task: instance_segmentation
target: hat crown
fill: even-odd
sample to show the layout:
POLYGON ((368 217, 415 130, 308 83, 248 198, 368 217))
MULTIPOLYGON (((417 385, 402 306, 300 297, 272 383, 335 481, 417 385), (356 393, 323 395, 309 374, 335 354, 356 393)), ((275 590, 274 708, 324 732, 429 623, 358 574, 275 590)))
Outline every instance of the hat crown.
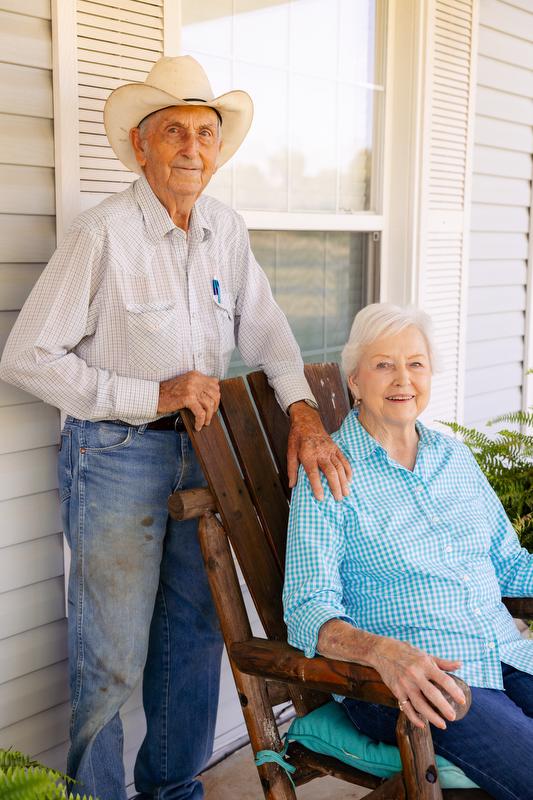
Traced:
POLYGON ((176 57, 162 57, 153 66, 145 82, 148 85, 161 90, 177 98, 201 100, 208 102, 214 99, 214 94, 207 76, 202 66, 192 56, 180 56, 176 57))

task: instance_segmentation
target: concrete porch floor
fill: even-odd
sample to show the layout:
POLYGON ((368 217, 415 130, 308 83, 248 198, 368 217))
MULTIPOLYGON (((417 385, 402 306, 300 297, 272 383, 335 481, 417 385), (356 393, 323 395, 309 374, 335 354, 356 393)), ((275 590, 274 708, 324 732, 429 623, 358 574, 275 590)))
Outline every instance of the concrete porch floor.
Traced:
MULTIPOLYGON (((257 771, 253 762, 251 747, 248 745, 237 751, 205 772, 201 777, 204 784, 206 800, 265 800, 259 781, 257 771)), ((329 777, 313 780, 297 790, 298 800, 358 800, 366 795, 369 790, 355 787, 345 782, 329 777)))

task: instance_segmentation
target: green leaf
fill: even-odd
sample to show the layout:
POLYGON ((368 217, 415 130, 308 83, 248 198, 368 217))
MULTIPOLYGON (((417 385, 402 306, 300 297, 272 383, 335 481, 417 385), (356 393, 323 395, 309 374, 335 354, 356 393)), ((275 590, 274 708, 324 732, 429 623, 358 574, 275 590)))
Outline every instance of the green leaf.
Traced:
POLYGON ((66 786, 67 777, 60 772, 40 764, 24 754, 17 751, 0 749, 0 800, 94 800, 90 796, 68 793, 66 786))
POLYGON ((474 428, 470 428, 454 422, 440 421, 461 437, 465 445, 469 447, 482 471, 498 496, 517 533, 522 546, 533 552, 533 434, 524 431, 528 429, 533 430, 533 408, 528 412, 518 412, 502 415, 490 421, 489 425, 500 423, 520 425, 522 430, 501 429, 492 437, 474 428))

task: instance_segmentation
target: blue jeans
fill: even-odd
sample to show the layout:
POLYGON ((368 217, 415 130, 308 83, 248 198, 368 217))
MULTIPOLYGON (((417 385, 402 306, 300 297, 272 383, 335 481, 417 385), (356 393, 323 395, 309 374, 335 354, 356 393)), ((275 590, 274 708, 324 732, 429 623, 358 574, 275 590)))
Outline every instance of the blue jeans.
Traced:
MULTIPOLYGON (((533 676, 522 672, 508 665, 502 664, 505 691, 472 687, 472 705, 466 716, 460 721, 449 723, 446 731, 431 726, 435 752, 461 768, 467 776, 497 800, 533 800, 533 676)), ((395 728, 399 713, 397 709, 363 702, 347 698, 343 702, 344 707, 354 725, 365 734, 374 739, 396 745, 395 728)))
POLYGON ((198 800, 203 797, 202 785, 195 778, 211 755, 218 700, 222 640, 199 548, 196 520, 178 523, 167 516, 167 499, 176 488, 191 488, 206 484, 186 434, 104 422, 96 423, 68 418, 62 431, 59 464, 59 477, 64 529, 72 554, 68 593, 70 678, 72 709, 68 774, 79 782, 75 791, 105 800, 126 800, 123 760, 123 734, 119 711, 143 676, 143 702, 148 729, 135 763, 135 784, 142 797, 164 800, 198 800))

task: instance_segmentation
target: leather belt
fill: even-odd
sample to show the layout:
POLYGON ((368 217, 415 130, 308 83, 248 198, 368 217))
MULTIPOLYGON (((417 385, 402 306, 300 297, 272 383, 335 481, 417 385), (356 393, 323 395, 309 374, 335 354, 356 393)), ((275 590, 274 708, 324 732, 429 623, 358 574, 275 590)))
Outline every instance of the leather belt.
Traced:
POLYGON ((162 417, 154 421, 147 424, 147 429, 162 430, 167 431, 169 430, 177 432, 185 432, 186 428, 180 413, 178 413, 168 416, 162 417))
MULTIPOLYGON (((186 428, 180 413, 178 412, 172 415, 162 417, 149 423, 147 423, 146 428, 156 430, 182 432, 186 432, 186 428)), ((107 420, 110 424, 130 425, 130 424, 121 420, 107 420)), ((140 426, 132 426, 136 428, 140 426)))

